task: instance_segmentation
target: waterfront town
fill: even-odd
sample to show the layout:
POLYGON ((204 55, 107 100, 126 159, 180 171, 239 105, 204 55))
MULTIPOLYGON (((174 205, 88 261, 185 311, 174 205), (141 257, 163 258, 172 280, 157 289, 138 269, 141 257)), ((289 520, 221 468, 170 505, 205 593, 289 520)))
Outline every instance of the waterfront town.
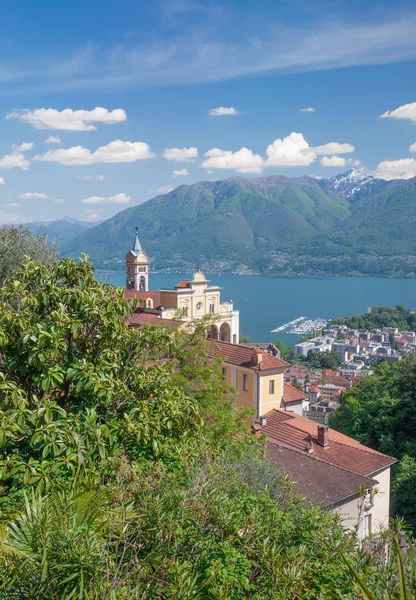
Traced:
POLYGON ((298 490, 309 499, 339 514, 345 527, 356 530, 359 538, 363 539, 387 526, 389 520, 391 467, 396 463, 396 459, 371 449, 327 426, 328 415, 339 407, 341 395, 363 377, 372 373, 371 365, 385 357, 390 361, 397 360, 416 347, 414 333, 393 330, 364 332, 341 326, 327 327, 322 335, 294 345, 294 357, 307 357, 308 353, 337 352, 343 361, 338 370, 314 370, 303 364, 291 364, 281 359, 279 351, 274 344, 239 344, 239 313, 231 302, 221 303, 221 288, 212 286, 201 271, 197 271, 191 280, 180 280, 173 289, 149 290, 149 258, 141 247, 137 228, 134 242, 126 257, 126 272, 125 297, 136 302, 128 324, 136 329, 148 325, 190 328, 196 320, 209 318, 206 333, 209 357, 218 362, 227 384, 235 391, 237 408, 248 410, 247 423, 254 435, 268 435, 268 460, 278 468, 283 468, 294 480, 298 490))

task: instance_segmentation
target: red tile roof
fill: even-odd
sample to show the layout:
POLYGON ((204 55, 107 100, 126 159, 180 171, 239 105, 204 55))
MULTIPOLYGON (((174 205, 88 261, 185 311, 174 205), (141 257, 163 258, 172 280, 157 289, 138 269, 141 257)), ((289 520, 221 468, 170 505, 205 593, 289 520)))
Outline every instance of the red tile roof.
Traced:
POLYGON ((302 400, 309 396, 305 393, 300 391, 290 384, 285 382, 283 385, 283 402, 286 403, 302 400))
POLYGON ((125 299, 129 300, 130 299, 139 299, 143 300, 152 299, 153 303, 153 308, 160 306, 160 302, 161 296, 160 292, 148 291, 139 291, 125 290, 124 295, 125 299))
POLYGON ((127 325, 134 327, 140 327, 144 325, 149 325, 166 326, 172 328, 177 327, 178 323, 174 320, 161 318, 159 315, 138 310, 133 312, 131 316, 127 320, 127 325))
POLYGON ((288 366, 287 362, 273 356, 259 348, 253 348, 242 345, 213 340, 207 340, 208 348, 208 353, 212 358, 223 357, 225 361, 235 365, 250 368, 261 371, 271 369, 281 369, 288 366), (252 362, 252 358, 253 350, 257 350, 262 357, 261 365, 257 365, 252 362))
POLYGON ((185 288, 189 288, 190 286, 190 280, 182 280, 177 284, 175 285, 175 289, 185 288))
POLYGON ((364 446, 355 440, 341 433, 329 428, 328 431, 329 447, 326 449, 318 443, 318 423, 290 412, 274 409, 266 414, 267 424, 261 428, 260 432, 268 435, 275 443, 304 452, 312 449, 313 455, 332 464, 352 471, 361 475, 369 475, 396 462, 395 458, 390 457, 364 446))
POLYGON ((361 488, 372 488, 377 482, 372 479, 331 464, 316 457, 294 449, 281 446, 268 440, 266 457, 274 466, 285 471, 292 479, 298 492, 313 502, 322 506, 328 507, 340 501, 359 494, 361 488))
POLYGON ((317 393, 321 391, 320 390, 318 386, 316 385, 314 385, 309 387, 309 392, 313 393, 317 393))

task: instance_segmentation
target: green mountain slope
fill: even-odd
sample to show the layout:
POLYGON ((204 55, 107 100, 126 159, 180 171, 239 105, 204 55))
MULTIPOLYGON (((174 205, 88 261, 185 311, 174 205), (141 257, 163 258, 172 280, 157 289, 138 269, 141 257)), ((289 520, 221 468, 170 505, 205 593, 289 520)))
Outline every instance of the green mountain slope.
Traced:
POLYGON ((98 267, 114 267, 123 262, 134 226, 138 225, 142 244, 153 260, 156 268, 174 267, 184 261, 193 265, 222 260, 230 268, 245 266, 250 269, 256 269, 265 252, 281 251, 294 247, 299 240, 329 231, 349 215, 348 201, 336 195, 330 196, 323 192, 315 180, 307 177, 294 179, 274 176, 269 178, 247 179, 237 177, 215 182, 202 182, 189 186, 182 185, 171 192, 125 210, 68 243, 64 248, 65 255, 79 256, 81 252, 86 252, 98 267))
POLYGON ((143 247, 151 258, 153 269, 189 270, 198 266, 212 272, 261 272, 271 274, 358 274, 412 276, 416 275, 416 237, 413 232, 416 222, 416 179, 386 182, 358 172, 350 171, 343 175, 327 179, 307 177, 293 178, 275 176, 264 178, 246 179, 239 177, 213 182, 201 182, 188 186, 182 185, 171 192, 125 210, 80 235, 63 246, 63 254, 77 257, 85 251, 98 268, 121 269, 132 239, 134 227, 138 226, 143 247))

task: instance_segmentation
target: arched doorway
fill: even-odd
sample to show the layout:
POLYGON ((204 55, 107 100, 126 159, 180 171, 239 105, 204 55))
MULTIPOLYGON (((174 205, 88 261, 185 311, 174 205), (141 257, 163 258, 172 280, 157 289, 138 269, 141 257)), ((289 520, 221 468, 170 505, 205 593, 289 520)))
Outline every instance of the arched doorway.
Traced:
POLYGON ((220 338, 219 338, 221 341, 230 342, 231 338, 231 334, 230 325, 227 323, 223 323, 220 328, 220 338))
POLYGON ((211 325, 211 326, 207 331, 207 338, 217 340, 219 339, 218 334, 218 329, 216 325, 211 325))

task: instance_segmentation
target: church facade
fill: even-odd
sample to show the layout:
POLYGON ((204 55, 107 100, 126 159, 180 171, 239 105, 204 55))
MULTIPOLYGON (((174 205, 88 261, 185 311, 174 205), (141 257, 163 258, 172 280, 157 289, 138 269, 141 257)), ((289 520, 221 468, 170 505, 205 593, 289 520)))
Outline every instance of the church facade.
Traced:
POLYGON ((149 282, 148 257, 140 246, 137 227, 133 248, 126 254, 126 286, 125 295, 127 299, 135 298, 138 302, 138 306, 131 320, 131 325, 152 324, 173 323, 175 319, 185 323, 207 316, 210 316, 210 323, 207 327, 207 338, 239 344, 239 311, 234 310, 232 299, 225 302, 221 301, 221 288, 217 286, 211 286, 201 271, 197 271, 190 280, 180 280, 173 289, 163 289, 156 291, 149 291, 149 282))

